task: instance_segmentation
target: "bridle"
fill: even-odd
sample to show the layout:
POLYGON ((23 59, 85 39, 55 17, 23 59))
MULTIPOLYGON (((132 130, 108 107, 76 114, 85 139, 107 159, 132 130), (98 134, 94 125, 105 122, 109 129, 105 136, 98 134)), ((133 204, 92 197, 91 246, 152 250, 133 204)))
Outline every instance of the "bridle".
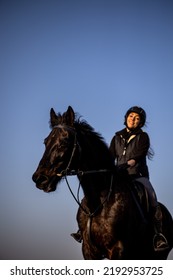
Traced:
POLYGON ((74 170, 70 170, 70 168, 74 155, 76 151, 77 147, 78 146, 80 150, 80 146, 77 140, 77 133, 74 128, 71 127, 66 125, 58 125, 54 127, 54 128, 58 127, 56 128, 64 128, 64 127, 68 129, 66 130, 73 130, 74 132, 74 142, 72 152, 66 168, 59 173, 55 174, 59 177, 64 177, 68 175, 76 175, 76 171, 74 170))
POLYGON ((68 162, 67 167, 59 173, 55 174, 59 177, 61 177, 65 178, 68 188, 74 199, 79 206, 85 213, 87 216, 91 218, 94 217, 98 210, 102 208, 106 201, 108 201, 112 191, 113 179, 113 173, 112 171, 107 169, 91 170, 84 171, 77 169, 79 170, 76 170, 70 169, 71 164, 78 146, 80 152, 81 150, 81 148, 79 143, 77 139, 77 133, 75 129, 75 128, 65 125, 56 125, 58 126, 54 126, 54 128, 65 128, 74 132, 74 142, 73 147, 70 158, 68 162), (79 191, 80 191, 82 176, 84 175, 95 174, 97 173, 111 173, 111 178, 110 183, 109 190, 105 198, 92 213, 91 213, 84 208, 81 203, 79 197, 79 191), (77 192, 77 196, 75 196, 75 195, 71 188, 67 177, 70 176, 76 176, 74 175, 78 176, 79 182, 78 190, 77 192))
POLYGON ((92 218, 98 213, 100 209, 102 209, 104 205, 109 199, 112 192, 113 180, 113 173, 112 171, 107 169, 91 170, 84 171, 77 169, 79 170, 71 170, 70 167, 76 151, 78 146, 80 152, 81 148, 79 142, 78 144, 77 135, 76 129, 66 125, 56 125, 58 126, 54 126, 54 128, 67 128, 65 129, 74 131, 74 142, 72 152, 66 168, 59 173, 55 174, 59 177, 61 177, 65 178, 66 183, 71 194, 78 205, 82 210, 88 217, 87 224, 87 230, 88 236, 90 243, 94 248, 95 246, 92 241, 91 234, 91 228, 92 218), (83 174, 84 175, 95 174, 97 173, 110 173, 111 175, 110 184, 108 192, 105 198, 96 208, 92 213, 85 208, 83 206, 81 202, 80 201, 79 194, 81 186, 81 182, 83 174), (75 195, 71 188, 67 177, 70 176, 74 176, 74 175, 78 176, 79 182, 79 184, 77 192, 77 196, 75 196, 75 195))

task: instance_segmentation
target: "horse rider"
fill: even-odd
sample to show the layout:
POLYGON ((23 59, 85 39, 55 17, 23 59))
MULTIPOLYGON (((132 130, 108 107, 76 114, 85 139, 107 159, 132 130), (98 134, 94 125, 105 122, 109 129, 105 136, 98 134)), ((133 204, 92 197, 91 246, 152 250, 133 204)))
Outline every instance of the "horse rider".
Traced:
POLYGON ((163 234, 162 227, 162 212, 159 204, 157 200, 156 194, 149 180, 149 173, 147 164, 146 160, 147 156, 149 159, 154 155, 150 147, 150 140, 148 134, 141 129, 145 125, 146 119, 146 113, 143 108, 136 106, 132 106, 126 113, 124 119, 124 124, 126 127, 120 131, 116 132, 111 141, 110 146, 110 150, 113 156, 116 161, 117 166, 127 165, 127 169, 128 173, 132 178, 135 181, 142 183, 147 191, 151 208, 152 217, 155 231, 155 234, 153 239, 154 251, 160 251, 168 249, 168 243, 166 238, 163 234))
MULTIPOLYGON (((145 125, 146 119, 146 112, 142 108, 137 106, 133 106, 126 112, 124 122, 125 128, 120 131, 116 132, 111 141, 109 149, 112 155, 115 160, 117 167, 126 166, 129 175, 135 183, 135 181, 142 183, 147 191, 152 211, 151 210, 155 233, 153 239, 154 251, 160 251, 168 249, 168 243, 166 238, 163 234, 162 225, 162 212, 159 204, 154 190, 149 180, 149 173, 146 158, 151 158, 153 154, 150 145, 150 140, 148 134, 141 129, 145 125)), ((81 233, 79 229, 77 233, 72 233, 71 235, 76 241, 81 242, 82 240, 81 233)))

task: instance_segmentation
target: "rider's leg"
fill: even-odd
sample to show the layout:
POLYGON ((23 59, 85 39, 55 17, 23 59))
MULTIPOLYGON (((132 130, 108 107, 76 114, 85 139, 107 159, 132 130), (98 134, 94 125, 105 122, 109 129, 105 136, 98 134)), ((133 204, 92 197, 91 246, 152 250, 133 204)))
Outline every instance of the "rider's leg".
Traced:
POLYGON ((139 178, 137 178, 136 181, 138 181, 144 185, 147 191, 149 198, 150 204, 152 208, 152 215, 154 226, 155 234, 153 239, 154 249, 155 251, 159 251, 164 250, 169 248, 168 243, 166 238, 163 234, 162 221, 162 212, 159 204, 157 200, 156 194, 152 186, 152 185, 148 179, 149 178, 141 177, 139 178))

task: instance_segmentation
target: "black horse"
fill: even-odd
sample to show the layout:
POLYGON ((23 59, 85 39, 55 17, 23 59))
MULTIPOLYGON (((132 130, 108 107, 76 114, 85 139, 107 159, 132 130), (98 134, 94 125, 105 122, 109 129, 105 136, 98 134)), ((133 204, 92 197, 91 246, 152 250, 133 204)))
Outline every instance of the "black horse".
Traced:
POLYGON ((70 105, 65 113, 56 115, 52 108, 50 112, 50 121, 51 131, 49 135, 45 140, 45 151, 36 171, 33 175, 33 180, 38 188, 46 192, 55 191, 58 183, 64 178, 67 180, 67 175, 77 175, 79 181, 84 193, 84 197, 81 203, 76 199, 79 205, 77 216, 78 225, 82 235, 82 251, 85 259, 101 259, 105 258, 110 259, 166 259, 173 246, 173 221, 171 216, 165 206, 161 205, 163 216, 163 224, 164 232, 169 244, 169 249, 161 252, 155 252, 153 248, 153 241, 154 231, 152 223, 150 219, 146 219, 147 213, 144 218, 138 209, 137 204, 131 189, 131 181, 125 171, 119 172, 116 168, 109 150, 102 137, 86 122, 77 118, 72 108, 70 105))

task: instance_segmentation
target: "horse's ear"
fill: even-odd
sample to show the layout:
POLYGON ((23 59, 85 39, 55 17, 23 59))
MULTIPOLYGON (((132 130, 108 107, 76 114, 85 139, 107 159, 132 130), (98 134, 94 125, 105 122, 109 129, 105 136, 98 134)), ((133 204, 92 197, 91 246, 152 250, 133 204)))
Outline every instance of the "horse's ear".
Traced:
POLYGON ((50 113, 50 126, 53 127, 58 124, 58 117, 55 112, 53 108, 51 108, 50 113))
POLYGON ((75 119, 75 114, 72 107, 70 105, 67 110, 63 115, 63 123, 64 123, 70 126, 73 126, 75 119))

